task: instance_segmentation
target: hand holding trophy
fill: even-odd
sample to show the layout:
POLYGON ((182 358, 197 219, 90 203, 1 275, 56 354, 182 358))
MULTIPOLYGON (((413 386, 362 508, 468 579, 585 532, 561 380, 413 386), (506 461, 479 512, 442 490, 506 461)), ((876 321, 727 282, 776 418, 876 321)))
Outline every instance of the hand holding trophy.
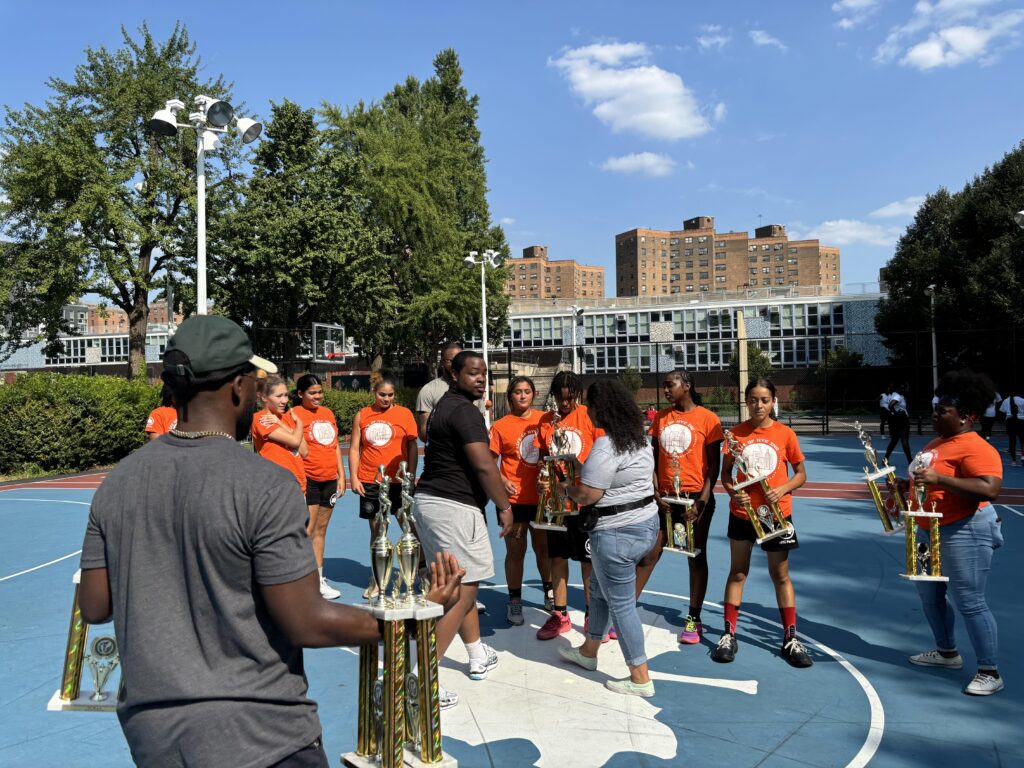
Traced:
POLYGON ((694 499, 681 497, 681 489, 680 466, 678 453, 673 452, 670 467, 673 473, 672 480, 673 494, 663 494, 660 499, 666 506, 662 513, 664 515, 667 538, 663 551, 682 555, 693 558, 700 554, 701 550, 695 547, 694 521, 685 513, 694 505, 694 499), (682 512, 682 522, 674 522, 674 513, 677 509, 682 512))
POLYGON ((758 483, 765 495, 767 504, 756 512, 749 501, 749 496, 745 496, 743 507, 755 531, 756 543, 761 544, 767 541, 787 535, 792 529, 792 525, 785 519, 777 502, 772 500, 768 492, 772 490, 766 475, 754 472, 747 464, 738 441, 730 430, 724 430, 727 449, 733 460, 733 468, 743 475, 745 479, 733 485, 734 492, 758 483))
POLYGON ((909 466, 910 479, 913 483, 913 498, 917 503, 917 508, 905 510, 905 572, 900 574, 901 578, 916 581, 950 581, 941 572, 940 531, 939 521, 943 515, 936 511, 934 501, 930 512, 924 508, 928 492, 925 483, 915 482, 915 472, 928 466, 928 462, 924 453, 918 453, 909 466), (918 518, 927 520, 928 537, 926 541, 917 543, 918 518))
POLYGON ((546 410, 552 414, 552 436, 549 448, 549 455, 544 457, 539 476, 542 487, 535 519, 529 523, 533 528, 543 530, 566 531, 564 519, 567 515, 578 514, 578 506, 572 501, 565 498, 559 489, 560 473, 569 484, 575 484, 575 456, 569 449, 568 440, 564 431, 560 426, 560 416, 554 396, 549 395, 546 405, 546 410))
POLYGON ((868 486, 882 523, 884 535, 892 535, 904 529, 904 523, 898 517, 906 511, 907 507, 897 482, 895 467, 889 465, 887 460, 883 460, 884 466, 879 469, 877 453, 872 444, 871 436, 866 433, 858 421, 854 425, 864 449, 864 455, 871 468, 863 467, 864 479, 868 486), (895 508, 890 510, 883 498, 877 481, 884 477, 890 499, 895 508))

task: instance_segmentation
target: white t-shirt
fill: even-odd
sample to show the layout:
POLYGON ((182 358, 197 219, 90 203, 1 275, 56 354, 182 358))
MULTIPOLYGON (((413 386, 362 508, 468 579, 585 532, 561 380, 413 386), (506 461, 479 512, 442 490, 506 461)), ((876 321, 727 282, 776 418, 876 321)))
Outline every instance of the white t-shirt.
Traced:
POLYGON ((994 418, 996 415, 996 410, 1000 403, 1002 399, 998 392, 997 392, 993 401, 986 409, 983 416, 987 418, 994 418))
POLYGON ((887 409, 890 401, 890 396, 886 393, 881 393, 879 401, 879 407, 882 409, 887 409))
POLYGON ((1007 418, 1013 418, 1011 407, 1011 401, 1015 401, 1017 408, 1016 420, 1024 420, 1024 398, 1017 396, 1010 396, 1003 401, 1000 409, 1002 413, 1006 415, 1007 418))
MULTIPOLYGON (((602 489, 606 492, 596 505, 597 509, 641 500, 654 494, 653 474, 654 470, 654 457, 652 449, 648 445, 628 453, 617 454, 609 436, 603 435, 596 440, 584 464, 581 479, 582 483, 593 488, 602 489)), ((657 504, 653 501, 649 504, 638 509, 598 518, 595 530, 622 527, 644 521, 657 513, 657 504)))
POLYGON ((905 398, 897 392, 893 392, 890 396, 888 406, 891 411, 907 414, 907 406, 905 398))

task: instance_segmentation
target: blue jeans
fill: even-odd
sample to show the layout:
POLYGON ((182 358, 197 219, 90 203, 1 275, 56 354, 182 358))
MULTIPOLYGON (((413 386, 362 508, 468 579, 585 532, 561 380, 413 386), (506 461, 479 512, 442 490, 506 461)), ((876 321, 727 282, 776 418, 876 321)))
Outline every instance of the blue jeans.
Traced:
POLYGON ((659 528, 659 516, 655 514, 646 520, 632 525, 590 531, 589 538, 593 568, 590 583, 590 614, 587 638, 600 641, 614 623, 625 662, 632 668, 646 663, 643 628, 637 610, 636 591, 636 568, 639 562, 655 545, 659 528))
POLYGON ((933 633, 938 650, 956 650, 953 604, 961 614, 977 658, 978 669, 994 671, 997 667, 998 643, 996 622, 985 598, 985 590, 994 550, 1003 545, 1003 538, 994 506, 986 505, 969 518, 944 526, 940 528, 942 573, 949 578, 949 582, 917 582, 924 612, 933 633))

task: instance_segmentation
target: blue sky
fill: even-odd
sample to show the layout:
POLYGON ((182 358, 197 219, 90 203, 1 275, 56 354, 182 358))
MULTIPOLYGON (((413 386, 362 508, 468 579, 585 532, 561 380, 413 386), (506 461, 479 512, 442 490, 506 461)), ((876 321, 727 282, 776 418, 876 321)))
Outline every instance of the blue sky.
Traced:
POLYGON ((942 185, 956 190, 1020 141, 1024 128, 1021 92, 1024 3, 1004 0, 856 0, 780 2, 386 2, 309 2, 173 4, 165 11, 151 3, 5 2, 1 10, 7 33, 0 49, 0 102, 13 106, 44 101, 48 76, 71 77, 85 47, 120 47, 120 24, 134 30, 145 20, 159 39, 167 36, 178 18, 188 26, 209 75, 224 74, 252 114, 268 115, 270 103, 287 97, 305 106, 375 100, 406 76, 429 77, 433 55, 449 45, 459 51, 468 88, 480 96, 480 125, 487 154, 491 208, 515 253, 529 244, 547 244, 552 256, 606 266, 611 291, 614 286, 614 234, 636 227, 678 228, 685 217, 713 215, 720 230, 752 230, 760 222, 785 224, 792 236, 812 236, 842 248, 843 283, 873 282, 922 197, 942 185))

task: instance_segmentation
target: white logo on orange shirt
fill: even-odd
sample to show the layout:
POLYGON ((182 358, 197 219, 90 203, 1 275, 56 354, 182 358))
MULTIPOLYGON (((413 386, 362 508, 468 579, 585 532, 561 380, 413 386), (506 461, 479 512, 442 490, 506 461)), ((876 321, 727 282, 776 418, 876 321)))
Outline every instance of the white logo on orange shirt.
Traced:
POLYGON ((321 445, 326 446, 330 446, 334 441, 336 434, 334 427, 330 422, 324 421, 316 421, 311 424, 311 434, 315 441, 321 445))
POLYGON ((665 427, 662 431, 659 440, 662 450, 671 455, 685 454, 689 449, 693 441, 693 436, 692 431, 687 424, 679 422, 675 422, 665 427))
POLYGON ((535 431, 528 431, 521 436, 518 441, 517 450, 520 460, 531 465, 536 465, 539 461, 539 448, 536 441, 537 435, 535 431))
POLYGON ((363 432, 364 440, 375 447, 382 447, 388 444, 391 440, 394 433, 390 424, 384 421, 377 421, 367 426, 363 432))
POLYGON ((778 454, 770 445, 763 443, 750 443, 742 448, 742 457, 751 477, 763 476, 770 477, 778 467, 778 454))
POLYGON ((576 456, 579 456, 582 450, 583 444, 582 438, 579 432, 571 428, 562 429, 563 441, 563 446, 551 446, 552 451, 559 447, 562 452, 576 456))

